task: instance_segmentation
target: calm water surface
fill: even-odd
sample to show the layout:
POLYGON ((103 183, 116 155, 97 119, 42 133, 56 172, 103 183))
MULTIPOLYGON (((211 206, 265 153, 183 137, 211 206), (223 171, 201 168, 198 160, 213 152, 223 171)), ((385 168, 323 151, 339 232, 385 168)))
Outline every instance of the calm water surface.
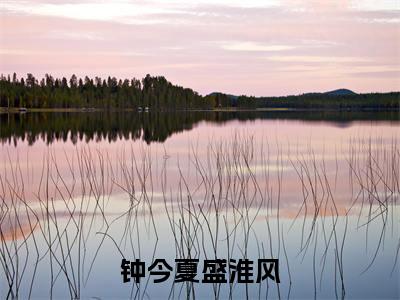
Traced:
POLYGON ((367 299, 399 298, 399 278, 400 217, 399 202, 400 124, 398 114, 302 113, 203 113, 140 114, 96 113, 0 115, 0 223, 1 227, 0 268, 0 297, 41 298, 174 298, 235 298, 348 298, 367 299), (120 265, 122 257, 132 261, 139 258, 149 266, 155 258, 164 258, 175 269, 174 258, 196 258, 200 260, 197 278, 202 280, 202 260, 217 258, 248 258, 255 261, 260 258, 279 258, 280 284, 268 280, 257 283, 241 284, 173 283, 174 272, 165 283, 154 283, 148 273, 139 284, 122 282, 120 265))

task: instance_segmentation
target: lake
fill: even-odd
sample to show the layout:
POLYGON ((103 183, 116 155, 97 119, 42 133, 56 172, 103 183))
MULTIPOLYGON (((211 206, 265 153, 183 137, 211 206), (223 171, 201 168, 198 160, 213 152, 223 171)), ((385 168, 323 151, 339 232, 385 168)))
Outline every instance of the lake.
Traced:
POLYGON ((310 111, 212 112, 202 111, 160 113, 94 112, 0 114, 0 281, 0 298, 120 298, 171 299, 192 298, 205 299, 310 298, 391 299, 400 297, 399 285, 400 213, 399 203, 400 187, 400 117, 398 112, 324 112, 310 111), (226 259, 227 283, 204 283, 204 260, 226 259), (175 259, 198 259, 196 282, 173 282, 177 267, 175 259), (131 261, 138 259, 145 263, 146 274, 138 281, 123 282, 121 258, 131 261), (253 261, 252 277, 246 282, 229 281, 235 267, 229 263, 246 259, 253 261), (279 283, 269 277, 257 283, 258 273, 267 270, 258 268, 257 262, 263 259, 279 259, 279 283), (149 275, 148 268, 157 259, 164 259, 173 269, 168 279, 161 283, 154 283, 155 276, 149 275))

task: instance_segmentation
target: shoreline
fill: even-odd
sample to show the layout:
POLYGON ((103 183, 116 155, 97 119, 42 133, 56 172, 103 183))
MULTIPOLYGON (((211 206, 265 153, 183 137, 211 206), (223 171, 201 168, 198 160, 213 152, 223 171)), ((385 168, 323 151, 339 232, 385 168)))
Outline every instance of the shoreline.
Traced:
POLYGON ((116 109, 94 108, 10 108, 0 107, 0 113, 18 113, 22 114, 27 113, 53 113, 57 112, 62 113, 75 113, 80 112, 80 113, 103 112, 126 112, 143 113, 156 112, 160 113, 183 112, 303 112, 354 112, 400 112, 400 107, 396 108, 377 109, 369 107, 349 108, 291 108, 287 107, 277 108, 254 108, 256 109, 229 107, 225 108, 203 109, 186 109, 164 110, 159 110, 139 111, 132 108, 116 109))

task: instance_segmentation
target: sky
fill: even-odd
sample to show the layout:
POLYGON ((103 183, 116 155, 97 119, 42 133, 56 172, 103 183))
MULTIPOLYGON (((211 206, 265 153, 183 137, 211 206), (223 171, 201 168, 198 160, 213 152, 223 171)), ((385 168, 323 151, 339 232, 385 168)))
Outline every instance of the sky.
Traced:
POLYGON ((126 0, 108 1, 74 0, 58 1, 52 0, 14 1, 0 0, 0 74, 16 73, 20 77, 32 72, 38 78, 47 73, 57 76, 114 76, 118 78, 142 78, 147 74, 164 76, 173 83, 193 89, 204 95, 216 91, 239 95, 274 96, 333 90, 339 88, 348 88, 358 92, 383 92, 400 91, 400 0, 324 0, 257 0, 249 1, 227 0, 209 0, 201 1, 185 0, 163 1, 126 0))

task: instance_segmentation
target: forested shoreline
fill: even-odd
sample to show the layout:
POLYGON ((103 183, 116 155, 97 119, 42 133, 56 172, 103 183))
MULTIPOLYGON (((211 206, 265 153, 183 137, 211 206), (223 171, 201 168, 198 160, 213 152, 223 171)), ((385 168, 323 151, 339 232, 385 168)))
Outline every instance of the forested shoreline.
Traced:
POLYGON ((221 108, 251 109, 275 108, 337 110, 400 110, 400 92, 341 95, 329 95, 322 93, 313 93, 294 96, 274 97, 234 96, 221 93, 214 93, 204 96, 191 89, 172 84, 164 76, 153 76, 147 75, 141 80, 135 78, 122 80, 115 77, 110 77, 103 79, 99 77, 90 78, 86 75, 83 79, 73 75, 69 78, 56 78, 46 73, 45 78, 37 79, 29 72, 25 78, 19 78, 15 74, 0 77, 0 106, 1 110, 24 109, 80 109, 123 110, 129 109, 138 110, 168 111, 181 110, 209 110, 221 108))
POLYGON ((26 78, 18 79, 15 73, 11 76, 2 76, 0 82, 0 107, 49 108, 91 108, 114 109, 138 108, 153 107, 161 110, 170 109, 181 109, 210 108, 209 104, 197 93, 190 89, 171 84, 164 77, 160 76, 153 77, 148 75, 141 80, 135 78, 131 79, 118 79, 114 77, 109 77, 105 79, 98 77, 93 78, 86 77, 82 79, 74 75, 69 79, 64 77, 60 79, 47 74, 42 79, 38 80, 31 74, 27 74, 26 78))
POLYGON ((278 97, 257 97, 239 96, 237 99, 237 107, 242 108, 247 108, 251 107, 256 108, 277 108, 300 109, 333 110, 386 110, 390 111, 394 110, 398 111, 400 108, 400 92, 390 92, 388 93, 371 93, 348 95, 328 95, 324 93, 316 93, 292 96, 278 97))

